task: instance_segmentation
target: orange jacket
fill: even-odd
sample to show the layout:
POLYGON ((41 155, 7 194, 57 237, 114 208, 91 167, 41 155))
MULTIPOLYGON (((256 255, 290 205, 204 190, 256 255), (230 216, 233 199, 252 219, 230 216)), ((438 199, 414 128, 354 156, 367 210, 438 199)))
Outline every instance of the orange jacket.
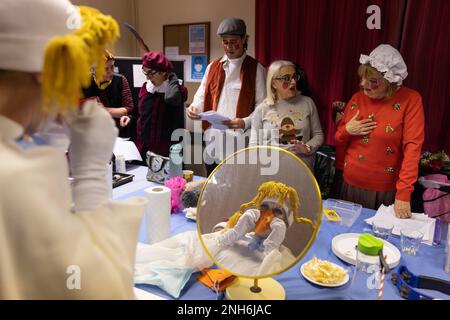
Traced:
POLYGON ((424 115, 421 94, 411 89, 402 86, 390 99, 384 100, 371 99, 362 92, 356 93, 349 102, 335 135, 336 145, 346 145, 344 168, 344 179, 346 183, 366 190, 385 191, 396 191, 396 199, 405 201, 409 201, 418 173, 418 164, 424 139, 424 115), (355 114, 358 110, 360 111, 359 120, 367 118, 371 114, 378 127, 367 136, 352 136, 345 130, 345 125, 355 114))

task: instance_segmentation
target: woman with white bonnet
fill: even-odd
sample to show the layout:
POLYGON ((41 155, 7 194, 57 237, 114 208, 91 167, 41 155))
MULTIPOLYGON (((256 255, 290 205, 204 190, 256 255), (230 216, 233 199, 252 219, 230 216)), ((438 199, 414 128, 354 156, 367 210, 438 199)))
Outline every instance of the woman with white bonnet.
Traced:
POLYGON ((90 64, 97 64, 97 72, 104 72, 103 55, 106 45, 114 43, 119 35, 118 24, 111 17, 102 15, 99 11, 86 7, 75 8, 68 0, 29 1, 25 0, 3 0, 0 15, 0 139, 0 285, 0 299, 133 299, 133 267, 138 228, 144 203, 144 199, 133 199, 126 202, 114 202, 108 198, 106 182, 107 164, 111 156, 117 132, 112 118, 104 108, 91 100, 78 107, 82 87, 89 86, 90 64), (63 153, 52 146, 39 146, 29 149, 22 149, 17 140, 25 133, 32 134, 49 124, 57 114, 67 123, 71 141, 69 150, 70 168, 63 153), (68 180, 69 168, 74 181, 72 195, 68 180))
POLYGON ((381 204, 388 205, 394 204, 395 215, 400 218, 411 218, 410 200, 413 187, 418 175, 418 166, 424 135, 424 116, 422 99, 419 93, 402 85, 403 80, 408 76, 407 67, 400 53, 390 45, 381 44, 368 55, 360 55, 360 66, 358 72, 361 80, 360 84, 361 90, 354 95, 348 103, 343 117, 339 124, 335 135, 336 143, 346 146, 344 168, 344 182, 341 192, 342 199, 362 204, 365 208, 377 209, 381 204))

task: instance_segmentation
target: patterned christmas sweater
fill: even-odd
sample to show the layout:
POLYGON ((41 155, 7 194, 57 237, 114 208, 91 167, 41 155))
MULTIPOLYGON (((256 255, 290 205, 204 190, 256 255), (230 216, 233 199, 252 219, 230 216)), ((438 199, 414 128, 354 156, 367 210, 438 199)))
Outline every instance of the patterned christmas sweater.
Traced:
POLYGON ((366 190, 383 191, 396 191, 396 199, 405 201, 409 201, 418 173, 418 164, 424 139, 424 115, 421 94, 411 89, 402 86, 390 99, 371 99, 362 92, 356 93, 349 102, 335 135, 336 144, 346 146, 344 169, 344 180, 349 184, 366 190), (358 119, 372 118, 377 124, 377 128, 365 136, 353 136, 348 133, 345 126, 359 110, 360 114, 358 119))

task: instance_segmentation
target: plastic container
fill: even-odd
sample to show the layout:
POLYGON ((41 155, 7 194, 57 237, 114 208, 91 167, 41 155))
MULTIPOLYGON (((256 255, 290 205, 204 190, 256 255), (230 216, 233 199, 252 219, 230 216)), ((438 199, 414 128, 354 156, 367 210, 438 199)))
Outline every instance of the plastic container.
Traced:
POLYGON ((126 172, 126 164, 125 159, 123 155, 117 155, 115 160, 116 170, 117 173, 121 173, 125 174, 126 172))
POLYGON ((328 198, 325 203, 325 209, 331 209, 337 212, 341 218, 340 224, 349 227, 353 225, 353 224, 359 216, 362 210, 362 205, 346 201, 328 198))
POLYGON ((450 227, 449 227, 447 232, 446 249, 445 248, 446 254, 445 263, 444 267, 444 271, 448 274, 450 274, 450 227))
POLYGON ((370 234, 361 234, 358 240, 358 244, 356 248, 356 263, 350 289, 353 298, 375 300, 379 297, 379 291, 382 284, 382 263, 380 259, 380 255, 383 255, 383 249, 384 243, 379 239, 370 234))
POLYGON ((183 161, 182 149, 183 149, 181 144, 175 144, 170 147, 170 153, 169 157, 170 159, 170 163, 169 167, 170 177, 183 177, 183 171, 182 167, 183 161))

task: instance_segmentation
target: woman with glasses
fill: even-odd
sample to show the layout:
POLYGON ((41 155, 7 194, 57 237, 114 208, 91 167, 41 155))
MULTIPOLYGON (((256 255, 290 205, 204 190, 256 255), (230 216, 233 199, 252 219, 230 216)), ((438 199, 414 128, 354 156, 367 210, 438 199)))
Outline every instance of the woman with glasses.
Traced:
POLYGON ((353 96, 347 105, 343 117, 339 123, 335 137, 337 145, 345 146, 344 173, 344 181, 341 191, 342 199, 362 204, 366 208, 378 209, 381 204, 389 205, 393 203, 396 216, 400 218, 411 218, 410 199, 414 184, 418 175, 418 166, 422 144, 424 139, 424 116, 421 96, 418 92, 402 86, 402 81, 408 76, 407 67, 400 53, 393 46, 383 44, 374 49, 370 55, 361 55, 358 73, 361 79, 361 90, 353 96))
POLYGON ((132 111, 132 116, 137 119, 137 128, 136 145, 145 160, 147 150, 163 156, 168 156, 171 145, 178 141, 171 141, 171 136, 173 131, 179 128, 184 128, 184 103, 187 99, 187 89, 179 83, 177 76, 172 72, 173 68, 172 64, 162 53, 150 51, 144 54, 143 59, 143 66, 142 70, 148 81, 144 83, 140 91, 138 107, 132 111))
POLYGON ((297 82, 300 78, 294 63, 282 60, 273 62, 268 69, 268 74, 266 83, 267 97, 255 110, 253 114, 250 142, 250 146, 263 145, 270 145, 280 147, 288 150, 300 157, 312 170, 314 161, 314 155, 319 146, 322 145, 324 138, 316 107, 312 99, 301 94, 297 87, 297 82))

